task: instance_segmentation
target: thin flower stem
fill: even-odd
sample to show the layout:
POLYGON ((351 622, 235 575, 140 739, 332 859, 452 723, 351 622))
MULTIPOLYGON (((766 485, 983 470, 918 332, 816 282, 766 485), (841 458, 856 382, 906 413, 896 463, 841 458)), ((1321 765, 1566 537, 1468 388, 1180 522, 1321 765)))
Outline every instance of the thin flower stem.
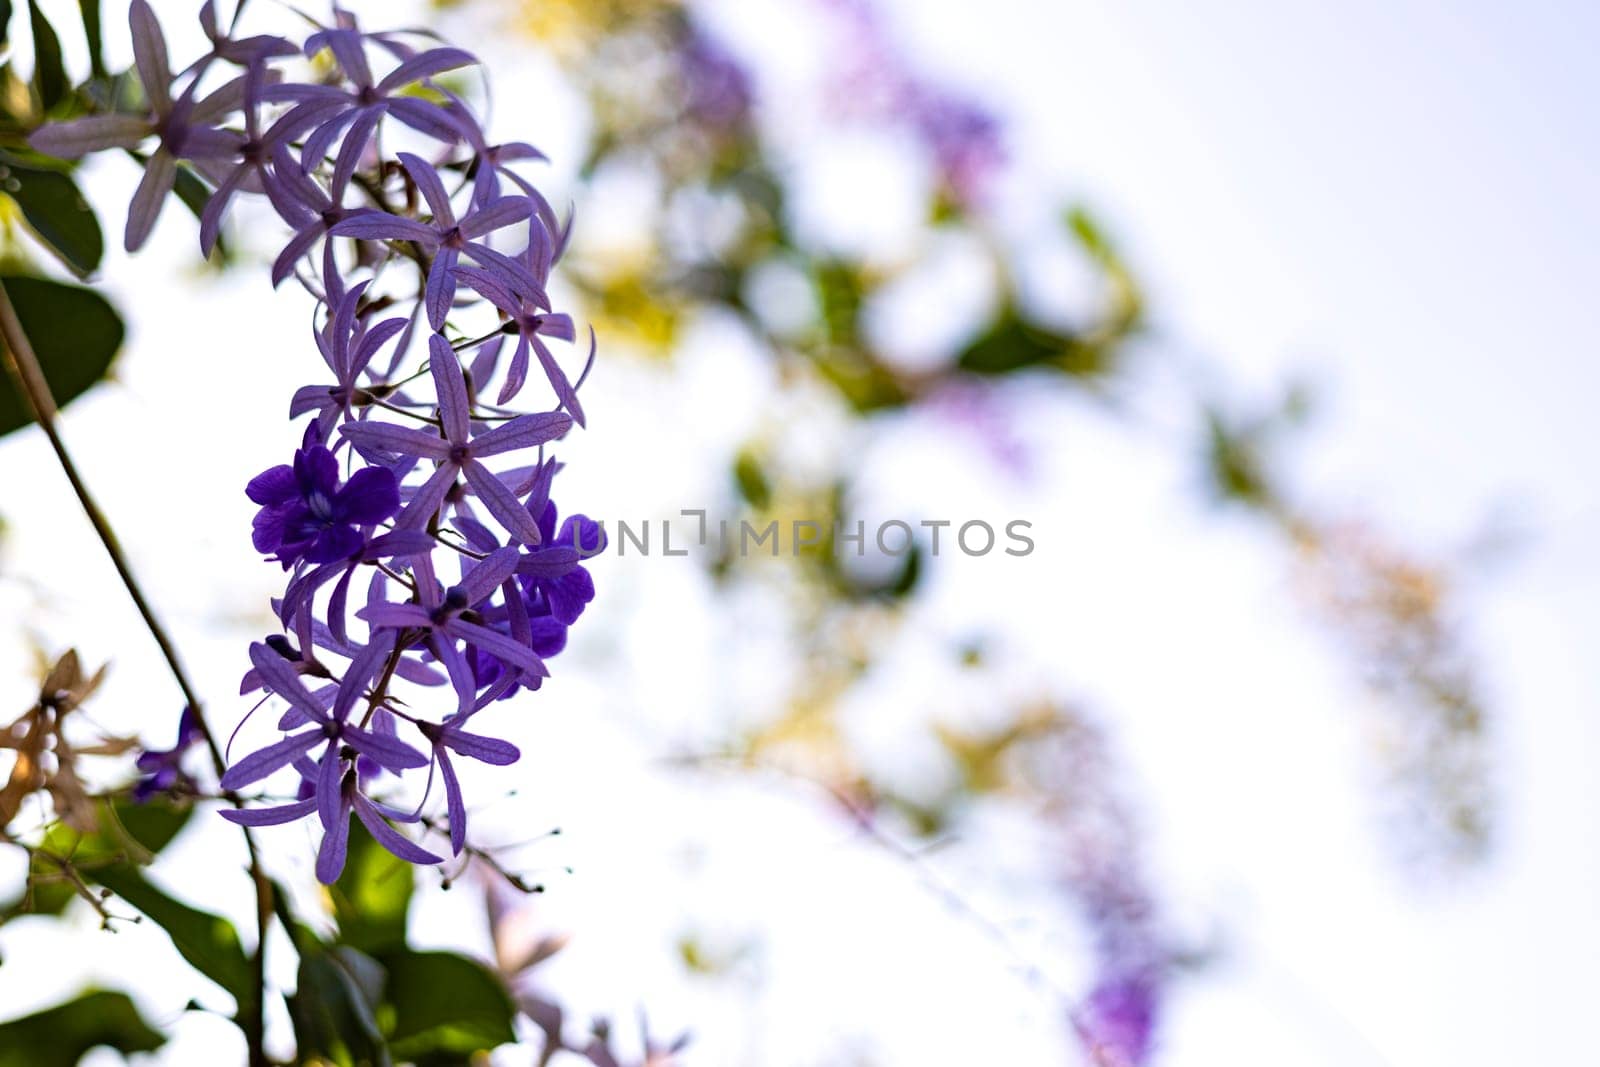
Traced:
MULTIPOLYGON (((41 367, 4 286, 0 282, 0 335, 5 365, 28 402, 80 504, 112 562, 126 590, 158 648, 193 714, 219 778, 227 767, 219 744, 204 716, 201 701, 180 660, 172 639, 156 617, 135 577, 109 522, 88 490, 56 426, 57 406, 41 367)), ((273 910, 271 886, 261 866, 253 834, 246 828, 244 833, 249 859, 249 872, 255 886, 257 901, 258 941, 253 960, 256 983, 256 1003, 240 1007, 252 1067, 265 1067, 269 1063, 264 1048, 265 950, 267 929, 273 910)), ((242 799, 229 792, 226 796, 236 806, 242 806, 242 799)))

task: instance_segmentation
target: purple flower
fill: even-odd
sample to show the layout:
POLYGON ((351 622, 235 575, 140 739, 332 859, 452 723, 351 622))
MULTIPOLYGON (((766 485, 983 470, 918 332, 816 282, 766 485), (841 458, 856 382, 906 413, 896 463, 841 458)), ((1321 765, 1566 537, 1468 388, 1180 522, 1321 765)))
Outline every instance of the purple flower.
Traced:
MULTIPOLYGON (((454 273, 463 281, 489 299, 506 319, 503 333, 518 338, 505 382, 496 401, 503 405, 516 396, 526 380, 530 349, 534 352, 561 405, 579 426, 584 426, 584 415, 574 387, 541 338, 551 337, 570 342, 577 336, 570 315, 550 312, 548 299, 541 290, 533 293, 519 292, 508 286, 497 275, 471 267, 457 267, 454 273)), ((549 241, 540 225, 533 229, 542 247, 549 248, 549 241)), ((546 259, 543 271, 535 277, 548 275, 549 265, 546 259)), ((591 333, 591 355, 594 343, 591 333)))
POLYGON ((454 268, 463 254, 499 274, 505 284, 531 291, 539 288, 531 274, 519 264, 478 240, 498 230, 530 218, 535 206, 527 197, 509 196, 471 205, 467 214, 457 220, 445 188, 434 168, 415 155, 401 152, 397 156, 433 214, 427 223, 374 209, 358 210, 332 228, 331 234, 362 239, 413 241, 433 255, 426 283, 426 306, 428 321, 435 330, 442 328, 455 294, 456 282, 454 268))
POLYGON ((202 168, 217 186, 211 195, 201 216, 200 237, 202 252, 209 256, 219 235, 222 220, 236 193, 240 191, 263 192, 274 179, 270 166, 277 150, 304 131, 286 117, 264 131, 260 128, 260 93, 274 76, 259 62, 252 62, 242 80, 241 91, 245 130, 233 148, 233 159, 226 160, 213 155, 207 158, 202 168))
POLYGON ((392 649, 391 641, 375 639, 350 664, 344 678, 335 691, 331 704, 306 690, 294 668, 279 653, 263 643, 252 644, 249 655, 267 689, 289 703, 285 720, 296 725, 306 725, 311 728, 288 736, 235 762, 221 778, 223 789, 237 789, 260 780, 281 769, 322 743, 331 753, 340 754, 345 746, 374 759, 384 766, 398 770, 426 765, 427 760, 401 742, 347 723, 347 716, 392 649))
POLYGON ((335 785, 324 775, 315 801, 324 824, 325 834, 318 853, 316 872, 318 880, 329 885, 337 880, 345 864, 348 848, 349 819, 353 811, 377 842, 397 857, 416 864, 438 864, 444 858, 424 849, 394 830, 385 817, 403 821, 416 821, 416 816, 381 807, 361 793, 357 769, 334 761, 331 755, 324 757, 324 766, 336 768, 338 777, 335 785))
POLYGON ((324 564, 349 557, 361 551, 367 540, 357 527, 374 525, 392 517, 399 508, 399 492, 393 473, 383 467, 366 467, 357 471, 341 487, 337 459, 328 448, 311 442, 297 452, 293 464, 271 468, 252 479, 245 490, 252 501, 262 506, 254 521, 253 542, 258 551, 272 555, 288 569, 300 560, 324 564))
POLYGON ((725 47, 692 25, 679 45, 678 62, 686 90, 685 111, 701 125, 713 130, 730 130, 748 119, 753 99, 753 89, 748 71, 725 47))
MULTIPOLYGON (((293 274, 320 303, 313 335, 331 378, 296 390, 289 416, 313 415, 292 460, 250 480, 254 545, 289 572, 282 594, 271 602, 284 631, 251 645, 241 694, 263 691, 285 702, 277 739, 234 760, 221 778, 225 791, 247 788, 287 768, 300 778, 296 800, 223 813, 246 827, 292 822, 316 812, 325 832, 316 858, 318 878, 330 883, 346 863, 350 818, 359 818, 387 849, 414 863, 440 860, 395 828, 420 817, 388 806, 366 792, 426 766, 443 777, 453 851, 465 848, 466 815, 454 757, 506 764, 519 758, 513 745, 464 726, 497 700, 538 685, 594 589, 577 547, 554 543, 566 537, 603 544, 603 533, 579 516, 557 529, 548 486, 559 465, 544 450, 584 417, 576 396, 595 354, 573 383, 545 345, 577 338, 572 318, 552 308, 545 288, 571 230, 513 164, 545 158, 523 141, 489 145, 470 104, 431 80, 476 61, 459 48, 416 46, 419 32, 363 33, 342 9, 299 48, 276 36, 235 38, 206 0, 199 14, 208 49, 175 76, 149 0, 133 0, 129 11, 136 70, 149 105, 145 115, 97 114, 34 131, 34 147, 64 157, 154 143, 130 211, 125 240, 130 250, 145 241, 184 161, 216 188, 200 220, 201 249, 214 248, 223 218, 240 197, 263 195, 290 230, 272 266, 274 286, 293 274), (495 304, 506 325, 487 339, 458 342, 471 366, 438 331, 455 305, 485 299, 495 304), (455 690, 456 713, 438 723, 418 716, 390 685, 438 686, 448 680, 455 690), (522 389, 535 358, 558 396, 559 410, 522 414, 501 409, 522 389), (379 159, 378 127, 390 117, 434 145, 415 154, 379 159), (281 59, 331 52, 335 67, 311 81, 287 81, 281 59), (497 407, 480 398, 507 338, 516 338, 497 407), (412 371, 413 335, 424 315, 431 326, 424 365, 412 371), (483 461, 525 450, 523 465, 496 474, 483 461), (473 515, 473 497, 504 532, 505 544, 473 515), (362 573, 370 575, 360 610, 350 610, 351 587, 362 573), (512 228, 515 254, 500 253, 490 241, 512 228), (387 75, 375 77, 369 54, 394 60, 387 75), (391 203, 401 170, 408 181, 404 207, 391 203), (412 381, 431 378, 433 397, 414 395, 412 381), (446 588, 436 574, 459 566, 461 580, 446 588), (345 207, 354 187, 372 207, 345 207), (394 276, 416 266, 415 288, 394 276)), ((141 798, 184 785, 181 757, 199 735, 197 720, 186 712, 175 747, 143 753, 135 794, 141 798)))
POLYGON ((413 862, 431 863, 440 861, 390 828, 375 805, 358 791, 354 756, 367 756, 379 766, 396 771, 427 765, 428 759, 384 731, 365 729, 347 722, 350 710, 393 650, 391 642, 375 639, 351 662, 328 710, 323 709, 323 700, 306 690, 291 664, 265 643, 252 644, 249 655, 267 688, 290 704, 285 720, 308 727, 235 762, 220 780, 224 790, 244 787, 294 763, 321 744, 324 748, 311 797, 285 805, 223 812, 232 821, 251 827, 293 821, 317 810, 326 830, 318 858, 317 875, 325 883, 333 882, 343 867, 347 848, 349 816, 353 810, 390 851, 413 862))
POLYGON ((408 320, 396 316, 371 327, 356 314, 369 283, 363 281, 345 294, 316 338, 318 347, 336 380, 332 386, 315 385, 302 387, 293 396, 289 412, 291 420, 312 410, 318 413, 315 425, 317 439, 326 442, 336 420, 354 418, 354 405, 369 403, 378 398, 377 393, 359 388, 358 384, 378 350, 408 326, 408 320))
POLYGON ((1152 1048, 1158 996, 1156 979, 1150 974, 1126 974, 1104 978, 1093 990, 1080 1010, 1079 1021, 1085 1041, 1092 1053, 1106 1062, 1124 1067, 1140 1067, 1147 1062, 1152 1048))
POLYGON ((355 170, 380 120, 387 115, 443 143, 452 144, 461 137, 459 121, 439 105, 421 98, 399 94, 401 90, 442 73, 476 63, 471 54, 456 48, 439 48, 408 58, 382 79, 376 81, 365 57, 364 35, 353 29, 334 27, 314 35, 306 42, 307 55, 327 48, 333 52, 350 86, 289 84, 266 89, 263 100, 295 104, 284 120, 300 127, 317 126, 306 139, 301 155, 307 171, 322 162, 333 142, 344 134, 333 170, 333 186, 343 187, 355 170))
POLYGON ((243 78, 226 84, 197 103, 193 98, 198 79, 175 101, 170 93, 173 81, 165 39, 147 0, 133 0, 129 14, 137 73, 152 110, 148 116, 102 114, 42 127, 29 138, 30 145, 42 153, 73 159, 105 148, 135 148, 150 136, 160 137, 159 145, 147 160, 145 172, 131 203, 125 233, 125 248, 133 252, 144 244, 176 180, 178 159, 225 160, 233 157, 244 140, 239 134, 210 128, 210 124, 239 107, 244 95, 243 78))
POLYGON ((580 561, 605 549, 606 537, 601 525, 581 514, 569 516, 556 534, 555 525, 558 513, 552 500, 546 503, 539 521, 545 547, 524 557, 518 568, 518 573, 530 595, 537 594, 541 602, 558 622, 568 626, 574 623, 595 594, 593 579, 580 561))
POLYGON ((181 785, 189 789, 193 788, 192 779, 181 769, 183 755, 203 739, 204 735, 193 709, 187 705, 180 716, 177 739, 173 747, 167 750, 147 749, 138 756, 135 764, 142 775, 133 790, 132 797, 136 803, 146 803, 158 794, 169 793, 181 785))
POLYGON ((460 582, 440 595, 436 581, 419 579, 417 604, 370 603, 356 615, 373 627, 405 630, 420 634, 437 659, 444 665, 457 689, 461 710, 471 710, 477 687, 465 659, 455 647, 457 640, 497 659, 505 666, 533 679, 546 676, 549 672, 530 646, 474 620, 474 610, 515 574, 521 553, 515 548, 504 548, 492 553, 466 570, 460 582))
POLYGON ((431 374, 437 391, 442 435, 376 422, 346 423, 339 429, 359 450, 378 451, 436 461, 436 471, 411 499, 397 521, 398 528, 423 528, 434 518, 458 475, 463 476, 488 509, 510 534, 525 544, 538 544, 541 536, 537 525, 510 488, 479 461, 483 458, 547 443, 564 435, 573 423, 568 415, 550 412, 520 416, 475 437, 471 434, 470 402, 458 360, 444 338, 435 333, 429 337, 431 374))
POLYGON ((298 54, 299 49, 282 37, 263 35, 240 39, 234 39, 220 28, 216 16, 214 0, 206 0, 198 16, 201 27, 212 47, 209 52, 193 65, 196 69, 214 59, 222 59, 241 66, 251 66, 273 58, 280 58, 298 54))
POLYGON ((454 715, 439 724, 418 722, 418 730, 431 742, 434 759, 443 780, 446 793, 450 839, 454 853, 459 854, 464 846, 467 818, 458 778, 448 755, 453 752, 490 764, 504 766, 515 762, 521 757, 518 749, 506 741, 467 732, 461 728, 468 720, 468 716, 454 715))

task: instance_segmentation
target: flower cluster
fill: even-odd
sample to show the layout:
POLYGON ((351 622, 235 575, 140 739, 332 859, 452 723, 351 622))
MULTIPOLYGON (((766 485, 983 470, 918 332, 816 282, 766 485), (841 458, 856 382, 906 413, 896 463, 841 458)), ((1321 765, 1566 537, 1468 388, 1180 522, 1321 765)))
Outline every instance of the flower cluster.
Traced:
MULTIPOLYGON (((330 883, 343 868, 352 815, 397 856, 422 864, 441 860, 392 825, 419 823, 435 781, 443 786, 449 847, 465 848, 466 816, 455 764, 461 757, 504 766, 520 756, 509 742, 479 732, 477 716, 496 702, 538 684, 595 590, 582 561, 604 547, 599 525, 575 515, 558 528, 550 487, 560 467, 546 448, 585 419, 576 394, 594 357, 594 337, 575 380, 551 346, 577 340, 572 318, 552 310, 546 287, 568 234, 547 201, 513 165, 544 158, 528 144, 491 144, 462 87, 475 57, 418 33, 368 33, 340 9, 299 46, 276 36, 241 37, 220 26, 209 0, 200 15, 211 49, 174 75, 163 35, 147 0, 133 0, 130 21, 143 107, 136 113, 100 113, 40 128, 29 141, 37 151, 73 158, 108 148, 146 149, 145 173, 130 207, 125 242, 131 252, 148 237, 182 167, 214 186, 199 227, 203 252, 216 245, 224 215, 241 194, 262 196, 291 232, 272 268, 275 285, 293 276, 319 301, 314 338, 329 378, 295 392, 289 416, 310 417, 293 459, 250 480, 255 546, 287 571, 285 591, 273 604, 284 631, 252 645, 242 689, 284 702, 278 739, 233 761, 220 785, 233 792, 291 770, 298 780, 292 800, 224 813, 243 825, 277 824, 315 815, 325 830, 316 875, 330 883), (426 779, 416 806, 386 805, 372 791, 407 774, 426 779), (398 684, 449 687, 438 715, 394 694, 398 684), (532 380, 549 386, 549 406, 527 414, 510 408, 532 380), (365 598, 349 603, 359 576, 365 598)), ((177 779, 176 750, 142 760, 152 790, 177 779)))

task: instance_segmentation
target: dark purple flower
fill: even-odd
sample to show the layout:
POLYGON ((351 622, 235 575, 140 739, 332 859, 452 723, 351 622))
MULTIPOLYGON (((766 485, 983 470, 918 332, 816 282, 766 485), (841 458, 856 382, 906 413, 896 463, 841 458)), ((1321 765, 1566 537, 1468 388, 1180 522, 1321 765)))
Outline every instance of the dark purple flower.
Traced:
POLYGON ((191 788, 193 784, 181 765, 185 753, 203 740, 204 734, 193 708, 186 706, 180 716, 177 739, 172 748, 165 750, 147 749, 138 756, 136 765, 142 776, 133 788, 132 798, 139 803, 145 803, 158 794, 169 793, 180 785, 191 788))
POLYGON ((366 539, 357 527, 374 525, 392 517, 399 508, 398 486, 392 472, 382 467, 365 467, 355 472, 347 483, 340 485, 338 462, 330 449, 312 442, 296 452, 294 463, 271 468, 250 481, 246 491, 251 500, 262 506, 254 521, 253 542, 258 551, 272 555, 287 569, 302 560, 313 563, 328 563, 350 557, 362 550, 366 539))
POLYGON ((563 625, 572 625, 595 595, 594 581, 580 560, 604 551, 606 536, 600 524, 581 514, 568 516, 557 535, 555 525, 558 514, 554 501, 546 503, 539 520, 544 547, 525 556, 518 568, 519 576, 530 595, 537 594, 552 616, 563 625))

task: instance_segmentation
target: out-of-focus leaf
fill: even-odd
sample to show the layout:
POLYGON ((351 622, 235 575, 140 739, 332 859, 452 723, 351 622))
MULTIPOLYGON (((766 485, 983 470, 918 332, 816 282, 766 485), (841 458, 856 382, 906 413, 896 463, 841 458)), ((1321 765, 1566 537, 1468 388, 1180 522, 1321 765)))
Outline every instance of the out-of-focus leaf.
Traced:
POLYGON ((70 87, 64 67, 59 38, 39 7, 37 0, 29 0, 30 22, 34 38, 35 62, 33 84, 39 96, 43 110, 48 111, 65 97, 70 87))
POLYGON ((330 890, 342 943, 368 953, 378 953, 404 945, 408 905, 413 893, 415 867, 381 847, 361 825, 357 824, 351 830, 348 857, 344 870, 330 890))
POLYGON ((828 340, 835 345, 853 345, 859 336, 860 316, 865 293, 865 284, 859 271, 850 265, 839 261, 826 261, 816 266, 813 278, 828 340))
POLYGON ((733 472, 740 494, 747 503, 758 510, 767 508, 771 501, 771 485, 759 460, 748 450, 742 450, 736 459, 733 472))
MULTIPOLYGON (((0 279, 16 309, 19 320, 35 351, 57 404, 63 406, 105 377, 124 337, 123 323, 108 301, 91 289, 30 276, 3 275, 0 279)), ((31 409, 8 375, 0 374, 0 436, 32 423, 31 409)))
POLYGON ((1007 307, 1000 314, 989 330, 975 340, 961 354, 958 361, 960 368, 975 374, 1000 375, 1045 365, 1060 365, 1073 346, 1073 339, 1029 322, 1013 307, 1007 307))
POLYGON ((0 152, 0 189, 15 200, 32 232, 61 262, 80 276, 92 273, 99 265, 103 251, 103 238, 98 220, 73 179, 63 171, 27 166, 8 153, 0 152))
POLYGON ((378 1027, 375 1015, 384 981, 383 967, 371 957, 346 946, 327 947, 310 941, 299 943, 301 958, 296 992, 289 998, 289 1008, 296 1036, 300 1062, 313 1061, 318 1055, 344 1067, 387 1067, 392 1061, 378 1027))
POLYGON ((0 0, 0 46, 9 43, 9 28, 13 11, 12 0, 0 0))
MULTIPOLYGON (((36 852, 70 859, 74 870, 90 881, 98 868, 116 864, 135 865, 147 863, 177 835, 193 814, 193 807, 155 799, 142 805, 123 799, 101 801, 97 812, 98 832, 84 835, 60 823, 50 829, 36 852)), ((30 891, 0 909, 0 918, 23 914, 57 915, 78 892, 47 859, 36 858, 30 876, 36 880, 30 891)))
POLYGON ((227 920, 174 899, 145 879, 138 869, 127 865, 111 865, 85 872, 95 881, 112 891, 163 929, 184 959, 235 997, 241 1006, 249 1004, 255 996, 254 976, 235 929, 227 920))
POLYGON ((485 966, 467 957, 445 952, 404 952, 384 956, 388 977, 384 995, 385 1013, 393 1013, 389 1032, 391 1047, 398 1058, 417 1058, 455 1054, 462 1063, 468 1056, 516 1040, 512 1024, 516 1009, 503 983, 485 966))
POLYGON ((103 55, 103 39, 100 0, 79 0, 80 9, 93 77, 99 78, 105 76, 106 72, 103 55))
POLYGON ((74 1067, 90 1049, 104 1045, 124 1054, 155 1051, 164 1044, 166 1038, 148 1025, 126 994, 104 991, 89 991, 68 1002, 22 1018, 0 1024, 0 1067, 74 1067))
POLYGON ((840 393, 856 412, 861 414, 900 407, 908 403, 909 397, 900 383, 888 369, 865 351, 854 347, 829 346, 812 354, 818 370, 840 393))
POLYGON ((1087 210, 1080 206, 1075 206, 1068 209, 1065 216, 1066 225, 1082 247, 1097 260, 1103 262, 1113 258, 1115 254, 1107 237, 1087 210))
POLYGON ((1211 482, 1214 490, 1221 499, 1260 507, 1269 504, 1274 498, 1266 473, 1258 434, 1228 424, 1218 411, 1206 412, 1207 457, 1211 482))

